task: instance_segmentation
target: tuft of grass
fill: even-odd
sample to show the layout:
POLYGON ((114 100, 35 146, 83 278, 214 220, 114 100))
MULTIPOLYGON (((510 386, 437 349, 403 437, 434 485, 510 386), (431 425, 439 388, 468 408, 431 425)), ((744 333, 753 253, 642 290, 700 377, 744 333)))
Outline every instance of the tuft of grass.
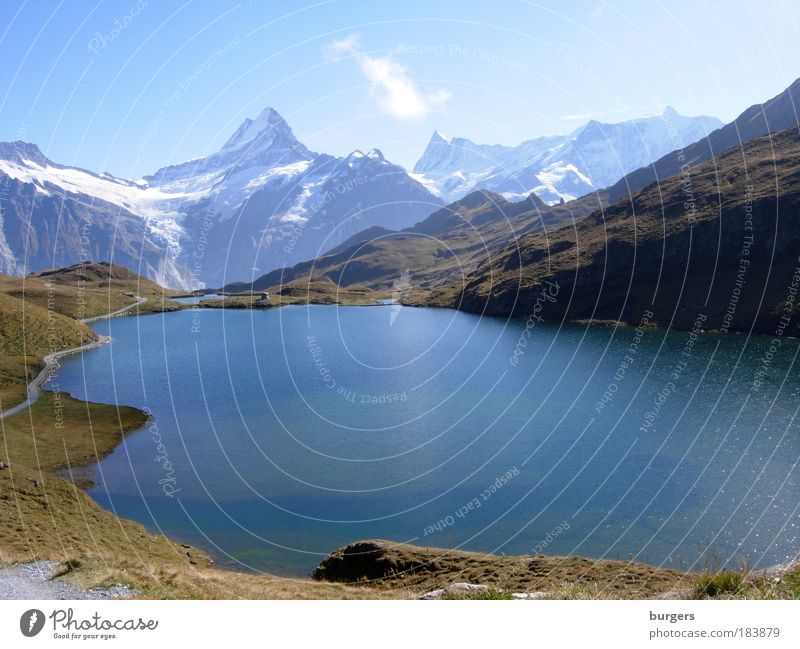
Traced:
POLYGON ((82 564, 81 560, 67 558, 59 565, 51 577, 53 579, 66 576, 76 571, 81 568, 82 564))
POLYGON ((619 599, 608 588, 597 583, 591 584, 573 583, 563 583, 554 588, 548 589, 546 599, 557 600, 596 600, 619 599))
POLYGON ((441 599, 448 600, 513 600, 512 594, 507 591, 495 588, 490 588, 486 589, 464 592, 447 592, 441 599))
POLYGON ((715 573, 709 573, 701 575, 696 582, 694 590, 694 597, 698 599, 719 597, 724 595, 729 596, 736 596, 742 592, 744 585, 744 578, 742 574, 738 572, 728 571, 723 570, 715 573))
POLYGON ((743 587, 736 595, 736 599, 761 600, 773 600, 800 599, 800 566, 796 566, 781 574, 772 574, 756 573, 745 579, 743 587))
POLYGON ((781 580, 781 583, 788 592, 787 594, 792 598, 796 599, 800 599, 800 567, 798 567, 793 570, 786 573, 781 580))

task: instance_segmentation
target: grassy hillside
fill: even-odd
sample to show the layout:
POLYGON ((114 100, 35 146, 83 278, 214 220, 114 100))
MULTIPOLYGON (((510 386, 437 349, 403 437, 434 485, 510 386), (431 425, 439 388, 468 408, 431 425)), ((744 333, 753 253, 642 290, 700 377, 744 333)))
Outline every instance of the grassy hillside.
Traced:
POLYGON ((420 223, 399 232, 378 228, 365 230, 319 258, 285 269, 276 270, 259 278, 253 284, 237 283, 226 285, 223 290, 232 292, 267 289, 277 290, 281 285, 329 279, 342 287, 391 292, 406 273, 412 290, 424 290, 460 282, 485 259, 526 233, 551 229, 585 215, 599 205, 592 196, 570 205, 547 206, 534 195, 524 201, 513 203, 506 201, 502 196, 486 191, 477 191, 461 200, 439 210, 420 223))
POLYGON ((57 351, 82 345, 97 339, 96 334, 87 326, 59 313, 10 295, 0 293, 0 409, 4 410, 25 399, 27 383, 42 369, 44 356, 57 351))
POLYGON ((124 267, 103 262, 89 262, 60 269, 42 271, 22 277, 12 277, 0 275, 0 293, 25 300, 26 304, 39 306, 76 319, 94 317, 115 311, 136 301, 135 296, 147 298, 146 309, 155 310, 177 292, 164 288, 124 267))
POLYGON ((0 275, 0 410, 4 410, 25 399, 27 383, 41 370, 43 357, 51 353, 85 344, 97 339, 92 329, 76 320, 104 315, 135 303, 137 295, 148 300, 138 310, 144 312, 181 309, 182 305, 169 301, 176 292, 165 289, 124 267, 103 262, 89 262, 60 269, 41 271, 23 277, 0 275))
POLYGON ((712 160, 727 150, 738 148, 750 140, 788 128, 797 128, 798 120, 798 112, 797 107, 800 102, 800 79, 797 79, 784 91, 762 104, 755 104, 744 111, 734 120, 711 133, 706 137, 677 151, 673 151, 650 164, 633 172, 602 192, 608 204, 626 198, 660 179, 664 179, 680 174, 685 165, 693 167, 712 160))
POLYGON ((270 300, 262 299, 260 291, 242 294, 233 294, 223 299, 201 300, 200 305, 205 308, 267 308, 292 305, 319 304, 350 306, 364 306, 377 304, 378 300, 385 296, 385 292, 375 291, 363 286, 340 287, 329 278, 322 276, 307 281, 299 280, 270 288, 270 300))
POLYGON ((96 336, 89 327, 71 318, 12 296, 0 294, 0 344, 3 355, 16 356, 24 354, 41 356, 63 349, 77 346, 96 339, 96 336))

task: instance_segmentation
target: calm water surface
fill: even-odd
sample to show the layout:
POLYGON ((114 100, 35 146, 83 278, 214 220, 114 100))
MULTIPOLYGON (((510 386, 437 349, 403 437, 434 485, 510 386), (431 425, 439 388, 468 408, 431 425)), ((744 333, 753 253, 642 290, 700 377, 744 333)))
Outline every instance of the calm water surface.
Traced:
POLYGON ((176 302, 183 303, 195 304, 200 302, 200 301, 212 299, 222 299, 226 297, 225 295, 215 294, 204 294, 202 295, 195 295, 182 297, 170 298, 171 300, 176 302))
POLYGON ((59 384, 78 397, 148 408, 156 425, 134 434, 99 466, 91 496, 104 506, 172 537, 204 547, 221 563, 291 575, 307 575, 328 551, 356 539, 383 538, 429 545, 508 553, 580 554, 696 569, 744 557, 757 566, 786 560, 799 549, 798 527, 800 434, 796 420, 800 375, 794 362, 798 345, 785 340, 760 384, 753 382, 770 339, 680 333, 540 324, 526 331, 526 322, 478 317, 448 310, 387 307, 288 307, 266 311, 206 310, 97 322, 96 331, 114 336, 112 344, 64 361, 59 384))

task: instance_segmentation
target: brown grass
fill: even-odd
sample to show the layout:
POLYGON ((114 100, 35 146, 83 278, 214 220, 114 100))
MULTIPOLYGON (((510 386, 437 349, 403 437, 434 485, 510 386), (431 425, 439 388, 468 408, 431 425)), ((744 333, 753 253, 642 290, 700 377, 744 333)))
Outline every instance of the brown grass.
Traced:
POLYGON ((565 593, 571 593, 573 599, 580 593, 596 598, 623 599, 649 598, 692 584, 693 577, 685 573, 632 562, 587 559, 579 557, 535 556, 500 556, 478 553, 419 547, 379 540, 358 542, 337 550, 327 557, 314 574, 315 579, 348 583, 381 584, 385 587, 402 587, 410 591, 423 592, 444 587, 454 582, 465 582, 486 585, 505 592, 548 592, 549 596, 566 598, 565 593))
POLYGON ((311 281, 298 281, 289 283, 279 287, 272 287, 270 300, 261 299, 261 291, 251 294, 232 294, 225 298, 201 301, 201 306, 208 308, 268 308, 292 305, 319 304, 350 306, 369 306, 376 305, 379 299, 386 296, 384 292, 376 292, 363 286, 339 287, 330 278, 325 277, 311 281))
POLYGON ((98 461, 110 453, 123 439, 127 433, 142 428, 147 420, 146 415, 135 408, 86 402, 74 399, 65 393, 44 391, 30 408, 4 419, 0 420, 0 432, 2 439, 1 453, 14 465, 39 466, 44 472, 63 467, 87 465, 98 461))
POLYGON ((96 335, 89 327, 61 314, 12 296, 0 293, 0 409, 4 410, 24 400, 27 393, 27 383, 42 369, 44 356, 53 352, 85 344, 96 339, 96 335))

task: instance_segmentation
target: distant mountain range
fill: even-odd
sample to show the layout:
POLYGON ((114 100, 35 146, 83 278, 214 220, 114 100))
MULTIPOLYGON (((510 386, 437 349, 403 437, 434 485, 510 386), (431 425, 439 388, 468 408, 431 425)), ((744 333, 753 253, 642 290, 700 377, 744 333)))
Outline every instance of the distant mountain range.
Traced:
POLYGON ((187 288, 221 284, 228 278, 243 278, 320 254, 373 224, 400 229, 421 220, 443 203, 398 166, 388 162, 378 150, 356 151, 343 158, 312 152, 296 139, 286 121, 270 107, 253 120, 247 119, 217 153, 164 168, 136 182, 61 165, 48 160, 35 145, 23 142, 0 143, 0 175, 3 211, 0 215, 0 272, 14 274, 67 265, 83 259, 109 259, 133 268, 167 286, 187 288))
POLYGON ((217 286, 235 280, 251 281, 267 271, 321 256, 367 228, 401 231, 419 222, 453 198, 460 199, 479 186, 503 195, 505 199, 521 199, 533 192, 549 203, 580 196, 619 179, 625 172, 653 159, 673 143, 701 137, 717 123, 713 118, 685 118, 670 110, 660 116, 616 124, 589 123, 569 136, 535 138, 515 147, 474 145, 467 140, 446 139, 437 132, 412 173, 390 162, 376 149, 340 157, 313 152, 297 140, 287 122, 273 109, 267 107, 255 120, 246 119, 216 153, 163 168, 139 180, 130 180, 59 164, 46 158, 35 144, 20 142, 0 143, 0 273, 17 274, 72 264, 83 259, 105 259, 129 266, 166 286, 178 288, 217 286))
POLYGON ((439 197, 450 203, 477 189, 486 189, 503 195, 510 200, 519 200, 533 193, 549 204, 572 200, 613 184, 627 174, 654 161, 669 152, 704 138, 723 124, 714 117, 684 117, 669 106, 659 115, 612 124, 592 120, 568 135, 541 137, 525 141, 516 146, 481 145, 464 138, 450 138, 435 130, 423 155, 414 167, 413 176, 439 197))
MULTIPOLYGON (((376 228, 362 232, 322 257, 259 278, 254 286, 261 288, 325 277, 347 287, 360 286, 386 291, 403 275, 410 284, 402 299, 405 304, 444 306, 484 314, 527 316, 537 307, 542 318, 591 319, 638 323, 648 311, 649 322, 685 329, 695 328, 799 335, 797 288, 800 242, 800 126, 793 106, 798 105, 800 82, 794 82, 787 90, 762 105, 750 107, 732 122, 694 143, 676 149, 646 167, 633 171, 612 186, 564 204, 547 205, 534 194, 521 202, 508 202, 503 196, 483 189, 439 210, 423 221, 399 232, 376 228), (559 296, 542 299, 542 292, 557 283, 559 296)), ((242 290, 250 287, 241 283, 230 288, 242 290)))

